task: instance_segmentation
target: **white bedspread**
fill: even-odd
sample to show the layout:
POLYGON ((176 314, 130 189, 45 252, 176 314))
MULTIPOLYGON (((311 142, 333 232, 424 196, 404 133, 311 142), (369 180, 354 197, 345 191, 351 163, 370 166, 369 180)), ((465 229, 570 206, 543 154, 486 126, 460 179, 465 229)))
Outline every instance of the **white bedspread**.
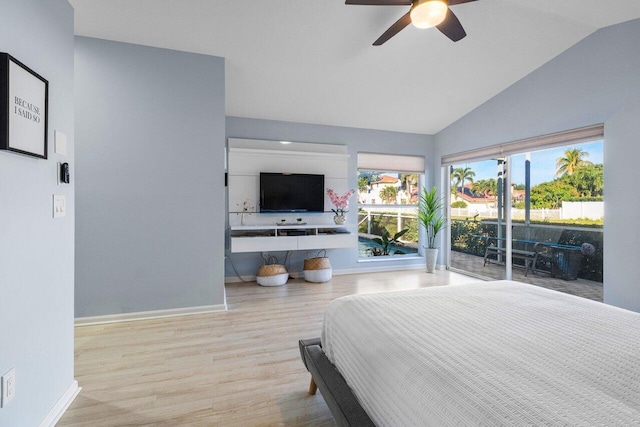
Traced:
POLYGON ((334 301, 327 307, 322 337, 323 349, 342 374, 373 421, 379 426, 549 426, 615 426, 640 425, 640 314, 627 311, 588 300, 510 281, 497 281, 344 297, 334 301))

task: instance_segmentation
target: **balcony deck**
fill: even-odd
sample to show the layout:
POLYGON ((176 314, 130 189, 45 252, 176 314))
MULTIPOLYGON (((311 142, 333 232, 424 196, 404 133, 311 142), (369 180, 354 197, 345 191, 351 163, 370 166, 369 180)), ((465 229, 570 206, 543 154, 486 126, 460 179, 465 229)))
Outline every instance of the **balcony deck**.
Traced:
MULTIPOLYGON (((513 280, 538 286, 590 299, 601 302, 603 301, 603 287, 602 283, 581 279, 570 281, 566 281, 543 273, 537 274, 530 273, 525 277, 523 268, 514 267, 512 276, 513 280)), ((451 267, 460 270, 466 271, 475 275, 494 280, 505 278, 505 269, 504 265, 490 264, 483 266, 483 257, 463 253, 454 251, 451 251, 451 267)))

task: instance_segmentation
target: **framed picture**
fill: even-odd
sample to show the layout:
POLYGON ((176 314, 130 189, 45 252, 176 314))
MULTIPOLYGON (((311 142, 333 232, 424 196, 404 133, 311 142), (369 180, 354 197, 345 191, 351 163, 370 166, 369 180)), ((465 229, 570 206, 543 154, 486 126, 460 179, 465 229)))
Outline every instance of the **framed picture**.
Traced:
POLYGON ((0 149, 7 150, 40 158, 47 159, 47 130, 48 96, 48 81, 20 62, 7 53, 0 53, 0 149))

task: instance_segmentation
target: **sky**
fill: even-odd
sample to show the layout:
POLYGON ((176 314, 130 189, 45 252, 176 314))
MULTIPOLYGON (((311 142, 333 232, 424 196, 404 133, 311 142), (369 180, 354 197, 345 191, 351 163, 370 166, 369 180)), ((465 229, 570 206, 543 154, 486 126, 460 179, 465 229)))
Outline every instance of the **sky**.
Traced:
MULTIPOLYGON (((555 178, 556 168, 556 160, 561 157, 564 157, 564 153, 567 149, 578 148, 590 153, 585 159, 595 164, 603 163, 603 141, 597 141, 595 142, 585 143, 543 150, 534 152, 530 152, 531 166, 531 185, 533 186, 547 181, 551 181, 555 178)), ((465 167, 470 167, 475 173, 474 182, 483 179, 496 178, 497 174, 497 163, 494 159, 454 165, 454 168, 465 167)), ((521 154, 512 156, 512 167, 511 169, 512 183, 517 184, 524 184, 525 180, 525 154, 521 154)))

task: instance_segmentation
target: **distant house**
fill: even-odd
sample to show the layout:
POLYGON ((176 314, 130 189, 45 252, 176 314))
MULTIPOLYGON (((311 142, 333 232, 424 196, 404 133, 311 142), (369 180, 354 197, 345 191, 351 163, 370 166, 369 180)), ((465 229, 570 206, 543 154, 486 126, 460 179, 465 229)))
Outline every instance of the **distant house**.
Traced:
POLYGON ((418 204, 419 200, 419 188, 417 187, 415 187, 411 192, 410 200, 409 203, 412 204, 418 204))
MULTIPOLYGON (((497 207, 497 201, 494 195, 475 192, 472 189, 472 184, 470 183, 464 185, 464 192, 461 187, 458 187, 456 194, 452 201, 463 201, 467 203, 469 208, 478 208, 489 209, 497 207)), ((525 190, 515 189, 515 184, 512 184, 512 199, 513 203, 520 202, 525 200, 525 190)))
POLYGON ((453 201, 462 201, 466 202, 469 208, 481 208, 484 210, 491 208, 495 208, 496 198, 492 195, 487 195, 483 193, 474 192, 471 187, 473 187, 471 183, 463 185, 465 187, 457 187, 457 191, 453 201))
POLYGON ((360 193, 360 202, 366 204, 416 204, 419 196, 418 193, 419 188, 416 183, 403 182, 400 178, 391 175, 383 174, 378 180, 369 183, 367 191, 360 193), (396 191, 396 201, 385 200, 381 195, 385 188, 394 188, 396 191))
POLYGON ((514 184, 512 187, 512 199, 514 203, 516 202, 520 202, 525 200, 525 195, 526 191, 524 189, 520 190, 514 188, 515 186, 514 184))
POLYGON ((362 194, 363 202, 367 204, 379 204, 386 203, 381 196, 382 190, 388 187, 396 188, 399 192, 401 189, 400 180, 396 177, 388 175, 381 175, 379 180, 370 182, 368 192, 362 194))

